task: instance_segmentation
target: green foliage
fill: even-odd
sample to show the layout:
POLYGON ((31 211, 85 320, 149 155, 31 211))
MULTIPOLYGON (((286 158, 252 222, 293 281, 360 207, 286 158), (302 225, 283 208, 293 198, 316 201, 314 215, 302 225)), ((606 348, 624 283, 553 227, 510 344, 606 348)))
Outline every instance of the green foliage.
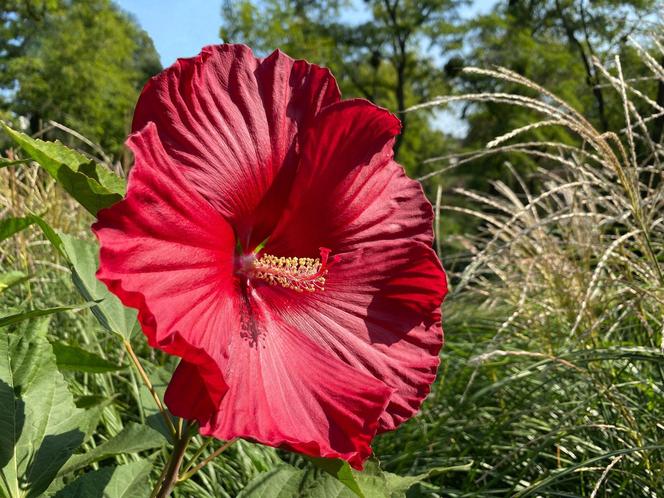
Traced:
POLYGON ((126 453, 135 453, 143 451, 162 447, 166 442, 163 436, 158 432, 148 426, 130 423, 123 428, 116 436, 85 453, 73 456, 60 471, 60 475, 65 475, 71 472, 82 469, 96 462, 118 455, 126 453))
POLYGON ((352 489, 348 485, 348 481, 344 482, 327 473, 322 473, 313 469, 301 469, 287 465, 282 465, 266 473, 260 475, 246 486, 244 490, 240 493, 239 498, 252 498, 256 497, 271 498, 286 498, 296 496, 311 498, 322 496, 340 498, 359 498, 389 497, 394 496, 386 486, 367 486, 361 489, 356 480, 352 479, 352 489))
POLYGON ((24 321, 47 316, 61 312, 85 308, 93 305, 93 303, 88 304, 67 306, 60 306, 42 309, 35 309, 18 313, 0 316, 0 327, 5 327, 17 324, 24 321))
POLYGON ((0 220, 0 241, 8 238, 31 225, 35 221, 30 217, 24 217, 20 218, 7 218, 0 220))
POLYGON ((0 85, 4 88, 11 87, 14 79, 9 66, 10 62, 24 53, 26 46, 37 36, 47 14, 60 10, 63 6, 59 0, 5 0, 0 11, 0 54, 4 55, 0 59, 0 85))
POLYGON ((24 159, 13 161, 8 160, 3 158, 0 158, 0 168, 6 167, 23 164, 29 162, 29 159, 24 159))
POLYGON ((109 206, 121 200, 125 190, 125 182, 106 167, 57 142, 45 142, 38 139, 34 139, 3 124, 4 131, 34 160, 42 166, 63 188, 94 216, 101 209, 109 206))
POLYGON ((0 274, 0 293, 4 292, 4 291, 29 279, 29 276, 24 273, 20 271, 11 271, 4 273, 0 274))
POLYGON ((87 299, 99 303, 91 309, 101 325, 107 330, 127 340, 129 339, 138 326, 136 310, 126 308, 114 294, 110 293, 106 286, 95 277, 98 265, 98 244, 83 240, 79 240, 64 234, 59 234, 63 246, 63 250, 71 265, 74 284, 82 295, 87 299))
POLYGON ((309 460, 317 467, 336 479, 361 498, 364 494, 358 483, 353 470, 348 463, 340 459, 318 458, 313 458, 309 460))
MULTIPOLYGON (((440 115, 426 110, 415 113, 402 113, 405 109, 449 92, 509 91, 511 86, 458 74, 465 65, 502 65, 536 81, 557 94, 604 129, 615 128, 622 104, 599 85, 600 76, 593 62, 594 57, 604 60, 619 52, 626 60, 635 60, 635 54, 621 47, 627 35, 637 36, 651 28, 649 19, 656 14, 656 2, 648 0, 586 2, 575 0, 520 1, 498 2, 490 13, 466 20, 459 18, 460 2, 443 0, 407 1, 367 1, 360 4, 331 1, 272 0, 265 2, 246 0, 227 0, 222 11, 224 18, 220 33, 224 41, 245 42, 263 55, 278 47, 293 56, 329 66, 337 78, 345 97, 364 97, 397 113, 405 126, 396 147, 397 157, 414 176, 424 175, 430 168, 423 161, 461 147, 471 150, 481 148, 492 138, 534 121, 536 115, 529 109, 481 103, 461 108, 469 129, 460 144, 444 133, 459 135, 455 130, 436 131, 434 124, 440 115)), ((466 165, 460 175, 467 186, 488 189, 487 179, 503 175, 504 156, 489 157, 481 164, 466 165)), ((531 137, 568 143, 573 139, 559 127, 532 130, 531 137)), ((536 165, 529 157, 514 155, 509 159, 520 172, 531 172, 536 165)))
POLYGON ((2 333, 0 339, 0 442, 0 494, 12 498, 40 496, 47 488, 63 465, 84 441, 85 432, 80 429, 87 424, 88 413, 77 408, 62 376, 58 371, 51 346, 39 328, 34 327, 18 335, 2 333))
POLYGON ((148 496, 151 490, 149 479, 151 465, 149 461, 143 460, 114 467, 105 467, 83 475, 56 493, 53 498, 80 498, 89 497, 112 498, 131 498, 148 496))
POLYGON ((127 367, 123 365, 118 365, 105 359, 100 356, 79 347, 60 342, 54 342, 52 345, 56 360, 56 365, 60 371, 74 371, 92 373, 100 373, 116 371, 127 367))
MULTIPOLYGON (((268 472, 259 475, 241 492, 238 498, 288 498, 296 496, 303 498, 316 498, 324 496, 331 498, 396 498, 405 497, 408 490, 418 483, 433 475, 443 473, 450 470, 445 468, 433 468, 420 475, 404 477, 382 471, 377 462, 371 461, 367 463, 364 470, 360 472, 350 468, 347 463, 336 460, 314 459, 314 465, 325 472, 310 468, 303 469, 287 465, 281 465, 268 472)), ((466 470, 466 467, 453 470, 466 470)))
MULTIPOLYGON (((622 103, 616 94, 606 89, 596 63, 609 61, 619 53, 624 64, 637 59, 636 54, 624 47, 628 36, 641 37, 653 28, 648 19, 657 15, 655 0, 606 0, 591 2, 580 0, 545 0, 539 1, 515 0, 497 3, 490 13, 467 21, 465 27, 465 45, 471 49, 449 62, 447 68, 456 91, 472 93, 487 92, 510 92, 516 87, 508 82, 460 74, 458 70, 465 65, 487 68, 497 66, 506 67, 546 88, 580 112, 601 130, 616 129, 622 118, 622 103)), ((472 151, 482 148, 492 139, 533 122, 538 118, 537 114, 522 106, 505 106, 490 102, 479 102, 465 108, 469 128, 463 145, 472 151)), ((464 168, 465 185, 487 191, 487 180, 505 176, 505 156, 498 155, 464 168)), ((568 144, 574 141, 569 131, 559 127, 533 129, 527 136, 534 140, 547 140, 568 144)), ((531 173, 538 163, 527 156, 511 154, 509 158, 512 165, 522 173, 531 173)), ((634 77, 646 77, 646 68, 640 63, 632 73, 634 77)))
POLYGON ((644 490, 661 488, 662 475, 652 471, 664 461, 664 454, 654 421, 662 412, 661 393, 653 392, 650 385, 659 381, 658 369, 664 366, 662 352, 648 347, 647 360, 583 348, 573 353, 564 353, 567 337, 561 324, 555 328, 523 328, 521 324, 497 332, 512 312, 511 308, 491 308, 457 298, 448 304, 446 327, 447 345, 442 356, 443 367, 433 393, 427 401, 421 419, 411 421, 396 432, 380 436, 375 447, 385 469, 397 473, 416 473, 437 465, 466 464, 463 468, 429 479, 419 496, 509 496, 590 495, 608 466, 624 453, 600 484, 601 490, 597 496, 643 496, 644 490), (499 349, 506 353, 481 360, 482 355, 499 349))
POLYGON ((9 91, 4 94, 8 109, 30 119, 32 133, 36 132, 51 119, 76 129, 113 152, 119 152, 127 132, 132 110, 140 89, 148 78, 160 70, 159 60, 151 41, 133 20, 116 7, 110 0, 39 0, 17 1, 12 0, 0 6, 0 74, 0 87, 9 91))

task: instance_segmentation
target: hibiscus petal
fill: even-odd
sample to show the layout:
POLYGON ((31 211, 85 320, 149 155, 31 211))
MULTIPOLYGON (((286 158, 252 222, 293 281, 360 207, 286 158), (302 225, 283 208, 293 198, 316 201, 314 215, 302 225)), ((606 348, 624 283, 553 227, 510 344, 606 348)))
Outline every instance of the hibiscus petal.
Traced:
POLYGON ((262 61, 255 57, 249 48, 243 45, 206 46, 198 57, 178 60, 175 64, 152 79, 143 90, 135 111, 133 129, 137 131, 151 121, 156 123, 159 135, 167 153, 185 176, 208 201, 233 224, 241 241, 247 249, 263 240, 273 226, 289 190, 296 165, 295 139, 299 130, 307 128, 322 107, 339 100, 340 96, 336 82, 328 70, 302 61, 295 61, 278 50, 262 61))
POLYGON ((236 437, 244 437, 272 446, 285 448, 315 457, 341 458, 347 460, 353 467, 361 469, 363 461, 371 454, 370 443, 378 428, 378 421, 388 402, 392 390, 372 376, 350 366, 335 358, 299 332, 280 321, 261 315, 258 325, 259 332, 254 342, 236 333, 230 348, 230 359, 219 362, 226 365, 223 374, 230 387, 218 406, 208 405, 205 411, 207 383, 190 365, 179 366, 166 394, 166 403, 175 415, 198 419, 201 433, 227 440, 236 437))
MULTIPOLYGON (((208 420, 218 408, 220 402, 227 389, 225 382, 223 391, 218 389, 219 380, 209 373, 215 370, 209 368, 209 363, 199 364, 182 359, 175 371, 165 393, 164 400, 169 409, 175 416, 190 420, 208 420)), ((218 377, 222 378, 221 373, 217 371, 218 377)))
POLYGON ((202 433, 225 439, 247 437, 269 445, 284 447, 310 455, 345 458, 358 469, 371 452, 369 445, 379 426, 379 419, 389 401, 392 389, 369 374, 349 366, 288 325, 273 318, 259 300, 245 298, 233 277, 234 238, 231 227, 191 186, 163 150, 152 123, 130 140, 136 159, 125 200, 101 212, 94 229, 102 245, 98 275, 127 305, 139 308, 139 319, 151 345, 183 358, 168 388, 166 401, 173 414, 200 421, 202 433))
POLYGON ((423 193, 420 184, 406 177, 402 167, 392 160, 394 139, 400 128, 399 121, 387 111, 363 100, 349 100, 328 106, 319 114, 311 128, 305 131, 302 137, 302 158, 286 209, 264 250, 271 254, 305 257, 317 257, 319 246, 327 247, 338 253, 349 250, 361 244, 401 238, 417 240, 429 245, 432 241, 432 209, 423 193))
POLYGON ((391 430, 415 413, 428 393, 439 363, 438 353, 443 341, 439 309, 447 290, 445 275, 432 249, 432 209, 418 183, 406 177, 402 167, 392 160, 392 148, 399 121, 386 111, 364 101, 339 102, 324 109, 302 139, 302 160, 285 213, 265 248, 265 252, 281 256, 317 256, 319 246, 329 247, 341 259, 329 271, 324 291, 294 295, 292 290, 263 286, 257 289, 284 319, 351 365, 373 374, 396 390, 381 419, 380 430, 391 430))
POLYGON ((365 245, 351 252, 341 254, 340 261, 330 269, 324 291, 294 294, 291 290, 275 286, 261 285, 257 290, 261 297, 282 320, 307 335, 316 343, 353 367, 371 374, 394 389, 390 402, 380 421, 380 431, 391 430, 416 413, 429 391, 439 364, 439 352, 443 343, 440 306, 447 291, 445 275, 438 259, 430 247, 418 241, 396 240, 374 245, 365 245))
MULTIPOLYGON (((130 175, 128 192, 124 200, 107 209, 100 211, 93 229, 100 241, 100 266, 97 275, 126 305, 137 308, 142 328, 152 346, 201 363, 207 363, 208 355, 228 340, 224 335, 227 329, 219 324, 229 316, 237 316, 236 310, 231 310, 234 301, 224 297, 234 295, 233 264, 235 240, 232 228, 184 178, 161 146, 154 124, 150 124, 139 133, 133 135, 128 143, 135 155, 135 164, 130 175)), ((210 364, 209 373, 214 374, 214 365, 210 364)), ((219 376, 218 384, 224 384, 219 376)))

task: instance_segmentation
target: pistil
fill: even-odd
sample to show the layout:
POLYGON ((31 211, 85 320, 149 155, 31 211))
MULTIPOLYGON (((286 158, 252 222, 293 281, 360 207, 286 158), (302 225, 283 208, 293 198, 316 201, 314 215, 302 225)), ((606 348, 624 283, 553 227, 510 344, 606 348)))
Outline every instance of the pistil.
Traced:
POLYGON ((277 285, 300 292, 307 291, 307 292, 324 291, 326 279, 330 267, 338 261, 339 257, 335 256, 330 260, 331 249, 325 248, 320 248, 320 258, 279 257, 268 254, 264 254, 259 258, 253 260, 249 273, 250 277, 263 280, 272 285, 277 285))

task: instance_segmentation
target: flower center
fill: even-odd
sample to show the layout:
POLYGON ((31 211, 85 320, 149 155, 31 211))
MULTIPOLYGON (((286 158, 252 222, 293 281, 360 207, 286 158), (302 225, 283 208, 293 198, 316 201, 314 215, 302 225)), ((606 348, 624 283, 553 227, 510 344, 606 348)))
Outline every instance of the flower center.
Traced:
POLYGON ((323 291, 329 268, 339 260, 338 255, 329 260, 331 250, 327 248, 320 248, 320 258, 279 257, 264 253, 260 258, 254 258, 248 268, 248 275, 253 278, 257 278, 265 281, 272 285, 277 285, 300 292, 306 291, 310 292, 323 291))

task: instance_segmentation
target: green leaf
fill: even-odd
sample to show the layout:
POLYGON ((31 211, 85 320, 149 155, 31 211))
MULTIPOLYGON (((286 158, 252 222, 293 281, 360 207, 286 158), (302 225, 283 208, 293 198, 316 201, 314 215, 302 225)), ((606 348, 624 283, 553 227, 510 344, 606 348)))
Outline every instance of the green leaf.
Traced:
POLYGON ((77 398, 75 401, 77 407, 86 409, 98 406, 105 406, 111 403, 112 399, 105 396, 99 395, 85 395, 77 398))
MULTIPOLYGON (((158 431, 172 444, 174 444, 172 434, 157 406, 152 395, 143 382, 139 389, 139 399, 147 424, 154 429, 158 431)), ((157 393, 160 399, 164 399, 165 392, 173 374, 173 371, 147 361, 143 361, 143 365, 154 389, 157 393)), ((168 417, 173 417, 167 409, 168 417)), ((178 423, 174 419, 173 423, 178 423)))
POLYGON ((260 474, 249 483, 239 494, 237 498, 290 498, 296 496, 300 498, 354 498, 361 496, 368 498, 385 498, 396 496, 388 493, 384 487, 379 489, 371 487, 362 488, 360 495, 350 490, 347 485, 327 473, 311 469, 300 469, 287 465, 282 465, 265 473, 260 474))
POLYGON ((89 425, 90 414, 76 407, 62 375, 58 372, 50 343, 45 338, 41 327, 29 329, 20 335, 0 334, 0 495, 31 498, 42 494, 71 455, 85 440, 85 432, 89 425))
POLYGON ((345 461, 340 459, 320 458, 311 458, 310 461, 318 468, 334 477, 361 498, 365 498, 361 489, 349 464, 345 461))
POLYGON ((35 222, 40 228, 44 234, 47 239, 57 251, 61 256, 66 257, 64 253, 62 241, 59 236, 55 231, 44 219, 37 215, 31 215, 35 222))
MULTIPOLYGON (((431 477, 449 472, 458 471, 469 471, 474 463, 470 462, 469 463, 460 465, 445 467, 435 467, 430 469, 425 473, 414 476, 401 476, 391 473, 383 472, 387 484, 387 488, 391 490, 391 492, 396 493, 400 496, 402 495, 398 493, 405 493, 414 485, 431 477)), ((363 477, 359 478, 360 482, 365 485, 363 481, 370 473, 365 473, 363 477)))
POLYGON ((126 365, 118 365, 105 359, 98 355, 78 347, 55 341, 52 345, 56 360, 57 366, 60 371, 66 371, 64 370, 92 373, 101 373, 117 371, 126 368, 126 365))
POLYGON ((62 245, 63 247, 62 241, 59 236, 51 226, 40 216, 36 214, 32 214, 21 219, 26 220, 25 223, 32 224, 36 224, 40 228, 47 239, 57 251, 61 256, 65 256, 62 245))
POLYGON ((108 290, 106 286, 95 277, 98 265, 98 247, 96 243, 75 238, 60 232, 56 232, 47 222, 37 215, 32 215, 36 223, 53 246, 70 264, 73 282, 82 296, 96 303, 92 308, 92 312, 103 327, 127 340, 140 328, 137 318, 137 311, 124 306, 118 298, 108 290))
POLYGON ((11 160, 9 160, 5 158, 0 158, 0 168, 1 168, 18 165, 29 163, 30 161, 29 159, 11 160))
POLYGON ((59 475, 63 476, 67 474, 86 467, 95 462, 114 456, 122 454, 138 452, 161 447, 166 443, 166 439, 157 431, 146 425, 142 425, 134 423, 129 423, 113 438, 103 443, 84 454, 74 455, 60 471, 59 475))
POLYGON ((30 277, 24 273, 19 271, 11 271, 0 275, 0 294, 7 289, 28 280, 30 277))
POLYGON ((98 302, 91 310, 101 325, 108 330, 126 339, 130 338, 137 325, 137 311, 124 306, 120 300, 108 290, 106 286, 95 277, 98 265, 98 247, 96 243, 78 239, 62 233, 57 233, 63 252, 71 264, 74 284, 85 299, 98 302))
POLYGON ((244 489, 239 493, 238 498, 291 498, 296 496, 304 498, 310 495, 305 495, 302 491, 302 486, 307 474, 304 470, 298 469, 289 465, 281 465, 271 470, 260 474, 250 481, 244 489))
POLYGON ((35 222, 32 216, 25 217, 13 217, 7 218, 0 220, 0 241, 4 240, 10 237, 16 233, 26 228, 31 225, 35 222))
POLYGON ((453 470, 467 470, 470 465, 444 468, 434 468, 421 475, 404 477, 382 471, 376 462, 369 461, 362 473, 340 464, 338 460, 332 460, 328 463, 320 461, 324 459, 314 459, 317 467, 326 467, 323 472, 310 469, 299 469, 289 465, 282 465, 258 476, 252 480, 238 496, 238 498, 289 498, 295 496, 302 498, 354 498, 358 496, 366 498, 403 498, 413 485, 433 475, 453 470), (348 482, 352 482, 354 489, 349 486, 348 482))
POLYGON ((38 139, 34 139, 23 133, 14 130, 2 123, 4 130, 32 159, 38 163, 75 199, 92 214, 96 215, 99 210, 115 203, 122 199, 125 189, 125 182, 102 165, 95 163, 83 155, 69 148, 58 142, 46 142, 38 139))
POLYGON ((150 494, 149 476, 152 465, 147 459, 115 467, 105 467, 95 471, 87 473, 70 483, 55 494, 53 498, 85 498, 92 497, 115 498, 126 498, 145 497, 150 494))
POLYGON ((50 315, 56 313, 66 311, 84 309, 95 305, 96 303, 93 302, 89 303, 84 303, 79 305, 65 306, 60 306, 51 308, 31 310, 19 313, 0 317, 0 328, 18 323, 27 320, 50 315))
POLYGON ((395 474, 382 471, 376 461, 368 461, 363 472, 354 472, 361 488, 365 493, 366 498, 376 498, 380 496, 388 496, 392 498, 403 497, 408 489, 418 482, 428 477, 428 473, 423 475, 402 477, 395 474))

